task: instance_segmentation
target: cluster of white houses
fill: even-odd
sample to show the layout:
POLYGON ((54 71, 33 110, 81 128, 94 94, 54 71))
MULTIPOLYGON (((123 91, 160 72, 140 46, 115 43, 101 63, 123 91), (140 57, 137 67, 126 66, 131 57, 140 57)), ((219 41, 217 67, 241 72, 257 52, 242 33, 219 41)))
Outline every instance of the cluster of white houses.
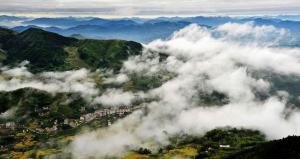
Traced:
POLYGON ((5 129, 15 129, 16 127, 16 126, 15 122, 7 122, 3 124, 0 124, 0 128, 5 129))
MULTIPOLYGON (((82 123, 91 121, 97 118, 106 117, 104 116, 112 115, 116 115, 120 117, 125 116, 123 115, 128 114, 134 111, 135 110, 143 108, 142 106, 122 106, 118 107, 115 107, 107 108, 100 110, 94 111, 96 112, 86 114, 81 116, 79 120, 69 119, 66 118, 64 121, 64 124, 69 125, 72 127, 75 127, 82 124, 82 123)), ((108 127, 109 126, 111 125, 111 121, 108 120, 107 123, 108 127)))
POLYGON ((89 113, 81 116, 80 119, 82 121, 90 121, 96 118, 100 118, 108 115, 117 115, 121 117, 122 116, 126 113, 130 113, 134 110, 133 107, 123 106, 122 107, 114 108, 107 109, 107 108, 102 110, 98 110, 93 113, 89 113))
MULTIPOLYGON (((115 107, 107 108, 83 115, 78 119, 70 119, 66 118, 62 124, 71 126, 72 127, 76 127, 82 124, 93 120, 97 118, 105 117, 106 116, 113 115, 121 117, 134 111, 135 110, 143 108, 143 106, 122 106, 118 107, 115 107)), ((48 127, 43 129, 41 128, 37 128, 34 130, 29 130, 29 129, 26 131, 33 131, 37 133, 50 132, 54 132, 58 130, 59 124, 57 120, 56 119, 52 127, 48 127)), ((15 122, 7 122, 3 124, 0 124, 0 129, 14 129, 17 127, 16 126, 15 122)), ((108 127, 109 126, 113 123, 109 120, 107 122, 108 127)), ((43 110, 47 110, 47 108, 43 108, 43 110)), ((42 112, 45 113, 47 112, 42 112)))

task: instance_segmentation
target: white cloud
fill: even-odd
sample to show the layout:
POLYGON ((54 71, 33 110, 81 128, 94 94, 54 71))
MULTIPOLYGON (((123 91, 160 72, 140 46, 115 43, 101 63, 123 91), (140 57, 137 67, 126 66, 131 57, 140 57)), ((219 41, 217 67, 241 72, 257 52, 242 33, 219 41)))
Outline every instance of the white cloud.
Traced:
POLYGON ((20 63, 19 66, 20 67, 10 68, 6 66, 0 68, 0 69, 2 72, 2 74, 14 77, 22 77, 20 76, 28 77, 32 77, 33 75, 32 73, 28 71, 26 65, 30 62, 26 61, 24 61, 20 63))
POLYGON ((2 69, 2 73, 6 75, 13 76, 19 76, 32 77, 32 72, 31 74, 28 70, 27 72, 27 68, 23 66, 19 67, 13 68, 12 69, 4 68, 2 69))
MULTIPOLYGON (((80 135, 74 141, 69 148, 75 158, 118 156, 127 150, 142 146, 155 151, 161 146, 169 144, 169 137, 179 133, 201 135, 217 127, 228 126, 260 130, 270 139, 276 139, 291 135, 300 135, 300 111, 296 109, 292 110, 286 106, 287 93, 268 94, 273 81, 254 76, 254 72, 263 73, 268 72, 273 74, 300 77, 299 48, 280 48, 280 43, 272 38, 268 38, 268 34, 277 35, 279 39, 286 36, 282 31, 269 26, 256 27, 250 24, 234 24, 230 23, 211 30, 195 25, 191 25, 177 32, 167 41, 157 40, 146 46, 143 55, 135 57, 124 63, 123 73, 129 72, 144 73, 155 73, 168 72, 174 74, 174 78, 166 82, 160 87, 149 91, 150 95, 156 96, 159 100, 147 104, 147 115, 141 111, 137 111, 108 128, 80 135), (213 91, 223 93, 229 97, 229 103, 220 106, 209 106, 198 102, 200 92, 209 93, 213 91), (156 61, 155 54, 149 55, 149 51, 156 51, 165 53, 170 56, 163 62, 156 61), (270 95, 267 99, 261 99, 256 96, 257 92, 270 95), (240 41, 246 35, 253 39, 240 41), (227 32, 220 37, 213 34, 227 32)), ((124 92, 116 92, 122 94, 124 92)))
POLYGON ((105 91, 101 96, 94 99, 94 103, 100 103, 106 106, 129 106, 136 97, 136 95, 130 92, 124 92, 120 90, 114 89, 109 89, 105 91))
POLYGON ((254 41, 259 45, 272 45, 285 41, 285 39, 290 38, 288 35, 288 31, 284 29, 278 29, 273 26, 268 26, 264 25, 260 26, 255 26, 253 22, 247 22, 246 24, 242 25, 234 23, 228 23, 217 27, 216 32, 223 38, 227 38, 223 40, 229 40, 233 39, 234 41, 238 41, 242 42, 247 41, 254 41))
POLYGON ((19 66, 21 67, 11 68, 3 67, 1 70, 3 71, 2 74, 5 78, 0 81, 0 91, 12 91, 23 88, 29 87, 46 91, 54 93, 63 92, 71 92, 80 93, 83 97, 90 98, 99 94, 99 90, 96 89, 96 85, 94 81, 90 76, 94 74, 85 69, 76 70, 72 71, 60 72, 46 72, 39 74, 34 75, 28 71, 25 66, 19 66))
POLYGON ((17 109, 18 108, 14 107, 0 114, 0 119, 8 119, 13 118, 17 109))
POLYGON ((110 77, 105 79, 104 83, 108 84, 112 84, 110 83, 115 84, 121 84, 127 82, 129 79, 127 75, 125 74, 119 74, 115 77, 110 77))

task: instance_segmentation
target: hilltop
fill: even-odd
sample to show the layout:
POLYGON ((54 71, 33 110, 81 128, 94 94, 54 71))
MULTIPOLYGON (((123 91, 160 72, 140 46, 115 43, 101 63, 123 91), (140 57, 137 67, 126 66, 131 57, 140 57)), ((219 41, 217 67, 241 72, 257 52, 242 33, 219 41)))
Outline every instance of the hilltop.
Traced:
POLYGON ((80 40, 62 36, 58 34, 49 32, 35 28, 31 28, 20 33, 17 33, 8 29, 0 28, 0 41, 1 55, 6 57, 1 58, 3 63, 7 65, 15 65, 26 60, 30 62, 29 69, 35 72, 48 71, 53 71, 57 70, 62 71, 84 67, 94 70, 100 68, 120 69, 121 61, 126 59, 129 55, 136 55, 140 53, 142 49, 142 45, 133 41, 115 40, 80 40))

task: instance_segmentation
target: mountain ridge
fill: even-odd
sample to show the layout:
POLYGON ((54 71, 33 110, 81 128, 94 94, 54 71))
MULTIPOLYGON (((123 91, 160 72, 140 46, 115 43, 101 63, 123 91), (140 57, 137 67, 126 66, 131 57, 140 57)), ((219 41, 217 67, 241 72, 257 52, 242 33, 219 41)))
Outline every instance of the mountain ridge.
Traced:
POLYGON ((66 51, 66 48, 71 47, 79 48, 78 57, 82 58, 83 56, 86 60, 88 68, 92 69, 105 68, 111 67, 111 69, 116 69, 120 68, 121 61, 125 59, 129 56, 139 54, 142 49, 142 45, 133 41, 115 40, 87 40, 89 39, 80 40, 73 38, 61 36, 61 35, 35 28, 30 28, 20 33, 16 33, 8 29, 0 29, 0 43, 2 43, 1 49, 5 51, 7 56, 3 63, 7 65, 16 65, 21 62, 26 60, 30 62, 29 67, 32 70, 37 72, 46 71, 61 70, 59 71, 68 70, 74 68, 66 63, 66 60, 69 56, 70 52, 66 51), (97 61, 105 61, 105 59, 111 57, 115 60, 111 64, 107 63, 95 62, 97 61), (90 60, 92 55, 95 61, 93 64, 90 60), (116 54, 113 56, 109 56, 109 54, 116 54), (126 53, 130 51, 130 55, 126 53), (94 47, 97 45, 101 47, 94 47))

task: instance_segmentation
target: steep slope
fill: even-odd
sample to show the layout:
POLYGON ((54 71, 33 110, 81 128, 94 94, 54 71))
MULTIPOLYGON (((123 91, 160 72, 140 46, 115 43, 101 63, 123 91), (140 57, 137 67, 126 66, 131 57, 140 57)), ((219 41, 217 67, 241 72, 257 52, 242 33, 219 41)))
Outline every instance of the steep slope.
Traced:
POLYGON ((272 141, 261 144, 253 148, 245 150, 232 156, 228 157, 228 159, 275 159, 273 158, 280 159, 296 159, 300 158, 300 137, 298 136, 292 136, 279 140, 272 141))
POLYGON ((2 28, 0 26, 0 49, 2 44, 3 46, 3 42, 4 43, 9 39, 13 37, 14 37, 15 33, 14 31, 8 29, 2 28))
POLYGON ((0 62, 3 62, 6 58, 7 56, 6 51, 3 50, 3 46, 9 39, 14 38, 16 33, 13 31, 8 29, 2 28, 0 26, 0 62))
POLYGON ((6 56, 7 56, 5 52, 1 49, 0 50, 0 62, 4 62, 2 61, 6 60, 6 56))
POLYGON ((122 61, 127 59, 127 57, 131 55, 135 55, 139 54, 142 48, 143 47, 139 44, 131 41, 115 40, 100 41, 98 40, 82 40, 77 43, 78 53, 79 57, 89 66, 93 68, 98 68, 103 67, 108 68, 117 69, 121 68, 122 62, 122 61))
POLYGON ((31 71, 36 72, 57 70, 61 71, 85 67, 90 69, 107 68, 117 69, 120 67, 121 61, 125 59, 129 56, 139 54, 142 49, 142 45, 138 43, 128 41, 116 40, 79 40, 72 38, 64 37, 55 33, 48 32, 40 29, 32 28, 16 35, 12 31, 3 29, 3 35, 0 34, 0 43, 2 40, 3 46, 3 50, 0 50, 1 57, 6 51, 6 59, 4 60, 4 64, 9 65, 15 65, 25 60, 29 61, 30 63, 29 67, 31 71))
POLYGON ((68 54, 63 50, 63 46, 70 45, 77 40, 70 38, 66 38, 57 34, 48 32, 39 29, 35 29, 31 28, 17 35, 16 37, 9 40, 5 43, 4 48, 7 52, 8 57, 4 64, 14 64, 19 63, 25 60, 30 61, 30 68, 35 71, 50 70, 60 69, 59 70, 63 69, 64 61, 68 54))

